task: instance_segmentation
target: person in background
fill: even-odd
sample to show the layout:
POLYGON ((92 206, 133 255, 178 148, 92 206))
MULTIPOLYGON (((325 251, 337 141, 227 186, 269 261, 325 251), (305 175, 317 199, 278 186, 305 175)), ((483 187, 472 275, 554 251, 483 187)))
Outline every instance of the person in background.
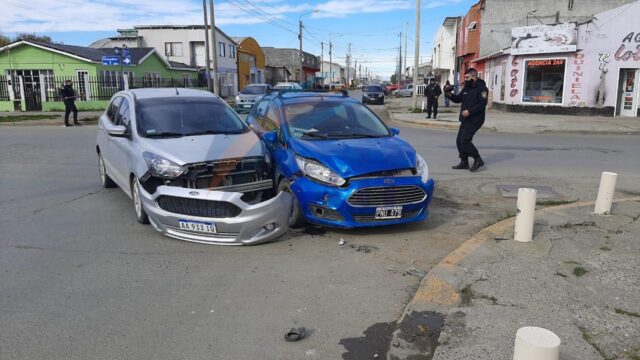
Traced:
POLYGON ((60 91, 60 95, 64 101, 65 109, 65 114, 64 123, 63 127, 73 126, 69 124, 69 116, 71 112, 73 112, 74 124, 76 127, 81 125, 78 121, 78 111, 75 105, 75 100, 77 97, 72 87, 72 80, 65 80, 64 85, 60 91))
POLYGON ((457 136, 456 143, 460 159, 460 163, 451 167, 454 169, 469 169, 472 173, 485 165, 477 149, 472 142, 474 135, 482 126, 485 120, 485 113, 488 100, 488 88, 483 80, 478 78, 478 73, 474 68, 470 68, 465 73, 465 82, 464 87, 460 93, 454 94, 453 92, 445 93, 445 96, 455 103, 461 103, 459 121, 461 122, 457 136), (469 167, 468 157, 473 157, 474 161, 473 166, 469 167))
POLYGON ((427 98, 427 119, 431 118, 431 114, 433 111, 433 115, 434 120, 437 116, 438 104, 438 98, 442 93, 440 86, 436 82, 435 78, 432 78, 427 86, 425 90, 425 94, 427 98))
MULTIPOLYGON (((443 88, 443 92, 446 94, 452 91, 453 91, 453 86, 451 85, 449 80, 447 80, 443 88)), ((448 97, 446 95, 444 99, 445 107, 449 107, 450 105, 450 101, 448 97)))

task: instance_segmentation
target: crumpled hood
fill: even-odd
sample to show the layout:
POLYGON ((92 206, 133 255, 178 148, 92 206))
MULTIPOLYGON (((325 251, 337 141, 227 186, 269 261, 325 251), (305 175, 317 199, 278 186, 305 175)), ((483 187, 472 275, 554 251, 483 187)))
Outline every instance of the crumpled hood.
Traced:
POLYGON ((258 156, 264 156, 266 150, 260 140, 252 131, 242 134, 221 134, 209 135, 187 136, 180 138, 141 138, 139 143, 143 151, 147 151, 161 156, 181 165, 206 161, 210 161, 233 158, 238 158, 258 156))
POLYGON ((374 172, 410 168, 416 168, 416 152, 411 145, 397 136, 392 137, 331 140, 308 140, 292 139, 291 144, 296 154, 303 157, 317 160, 342 177, 347 178, 358 176, 374 172))

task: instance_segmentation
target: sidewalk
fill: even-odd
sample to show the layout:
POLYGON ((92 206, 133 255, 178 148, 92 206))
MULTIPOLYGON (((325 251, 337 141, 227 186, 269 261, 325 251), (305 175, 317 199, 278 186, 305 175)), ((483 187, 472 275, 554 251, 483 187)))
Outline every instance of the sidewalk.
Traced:
MULTIPOLYGON (((516 331, 522 326, 537 326, 551 330, 561 338, 560 360, 640 359, 640 239, 640 197, 617 200, 609 217, 592 215, 593 203, 569 204, 537 211, 533 242, 520 243, 513 240, 513 218, 498 223, 480 232, 447 257, 425 278, 402 319, 417 313, 440 314, 440 329, 431 328, 426 336, 435 336, 435 345, 420 354, 433 352, 435 346, 434 360, 471 359, 512 359, 516 331)), ((403 359, 414 351, 417 340, 407 343, 407 332, 419 334, 421 328, 406 326, 404 331, 396 334, 388 359, 403 359)))
MULTIPOLYGON (((64 112, 0 112, 0 126, 14 126, 57 125, 63 125, 64 121, 64 112), (16 121, 10 121, 13 117, 16 121), (38 118, 32 120, 28 118, 38 118)), ((78 111, 78 120, 85 123, 96 122, 103 113, 103 111, 78 111)), ((70 114, 70 118, 69 122, 73 124, 73 114, 70 114)))
MULTIPOLYGON (((590 117, 563 115, 545 115, 496 111, 488 110, 483 130, 488 131, 519 133, 565 133, 640 134, 640 118, 610 117, 602 117, 594 116, 590 117)), ((452 107, 446 108, 440 103, 437 120, 426 120, 426 113, 410 113, 409 110, 413 104, 411 98, 392 98, 387 101, 387 108, 393 121, 406 123, 434 128, 458 129, 459 105, 451 103, 452 107)), ((418 107, 420 107, 424 98, 418 98, 418 107)))

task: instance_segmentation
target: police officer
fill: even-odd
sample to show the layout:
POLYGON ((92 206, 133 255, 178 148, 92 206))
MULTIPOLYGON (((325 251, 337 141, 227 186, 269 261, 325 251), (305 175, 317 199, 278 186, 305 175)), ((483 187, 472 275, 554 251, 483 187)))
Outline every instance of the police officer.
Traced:
POLYGON ((73 111, 74 125, 78 126, 82 125, 78 121, 77 115, 78 111, 75 105, 75 100, 77 97, 72 87, 72 80, 65 80, 64 85, 60 91, 60 95, 64 101, 65 109, 65 114, 64 123, 63 127, 67 127, 71 126, 69 123, 69 115, 73 111))
POLYGON ((438 103, 438 98, 442 93, 440 86, 436 82, 435 78, 432 78, 427 86, 425 90, 425 94, 427 98, 427 119, 431 118, 432 109, 434 114, 433 118, 435 119, 437 115, 438 103))
POLYGON ((456 143, 459 154, 461 160, 459 164, 452 167, 454 169, 468 169, 474 173, 485 164, 484 163, 472 141, 474 134, 483 126, 485 119, 485 111, 487 104, 488 90, 484 81, 478 78, 478 73, 474 68, 470 68, 465 73, 465 80, 464 87, 461 92, 456 95, 451 91, 445 94, 450 100, 456 103, 461 103, 459 121, 461 122, 457 136, 456 143), (468 158, 471 157, 475 160, 470 169, 468 158))

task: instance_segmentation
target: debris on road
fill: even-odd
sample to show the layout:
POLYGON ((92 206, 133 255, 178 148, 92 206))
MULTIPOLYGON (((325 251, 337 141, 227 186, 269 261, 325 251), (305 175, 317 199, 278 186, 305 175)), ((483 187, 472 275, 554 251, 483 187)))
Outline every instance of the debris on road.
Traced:
POLYGON ((358 252, 371 253, 372 251, 379 250, 379 248, 375 246, 368 245, 364 245, 352 244, 348 246, 358 252))
POLYGON ((289 342, 293 342, 301 340, 305 337, 306 333, 306 329, 303 327, 299 327, 301 328, 292 328, 284 335, 284 339, 289 342))
POLYGON ((341 239, 339 240, 338 245, 342 245, 341 246, 346 244, 346 242, 343 238, 339 238, 341 239))
POLYGON ((414 267, 410 267, 405 270, 405 274, 411 275, 423 278, 424 277, 427 275, 427 271, 421 270, 414 267))

